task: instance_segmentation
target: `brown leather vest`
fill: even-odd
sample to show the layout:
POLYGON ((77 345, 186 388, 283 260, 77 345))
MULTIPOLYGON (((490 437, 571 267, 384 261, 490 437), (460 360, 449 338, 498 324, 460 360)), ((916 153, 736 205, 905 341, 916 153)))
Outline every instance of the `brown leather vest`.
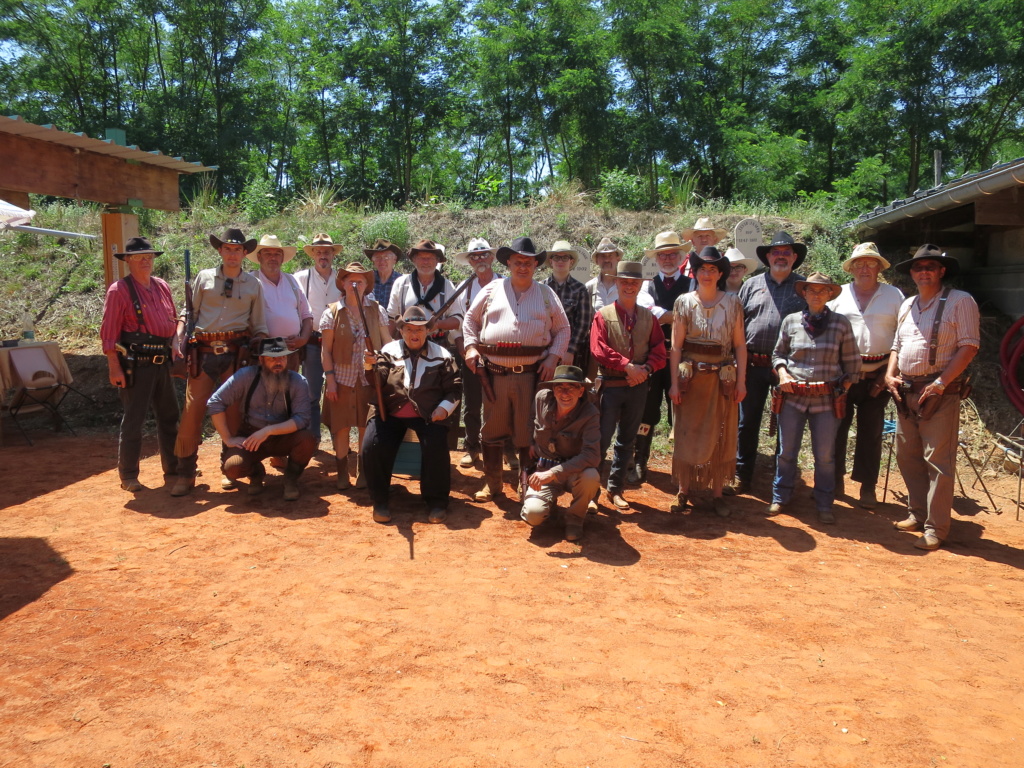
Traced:
MULTIPOLYGON (((333 304, 335 315, 333 327, 334 335, 332 349, 332 359, 335 364, 346 364, 351 360, 352 348, 355 338, 343 300, 333 304)), ((380 325, 378 303, 372 299, 364 307, 365 314, 370 337, 375 349, 379 351, 391 338, 385 338, 380 325)))
POLYGON ((644 365, 648 356, 650 335, 655 321, 652 313, 647 308, 636 306, 637 320, 632 331, 632 345, 614 304, 604 306, 599 310, 606 323, 608 343, 615 351, 629 358, 632 347, 631 363, 644 365))

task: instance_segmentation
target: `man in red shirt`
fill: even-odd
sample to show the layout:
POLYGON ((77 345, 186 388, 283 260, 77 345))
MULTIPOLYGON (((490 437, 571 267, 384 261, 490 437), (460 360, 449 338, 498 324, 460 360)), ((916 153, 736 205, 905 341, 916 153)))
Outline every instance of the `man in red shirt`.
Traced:
POLYGON ((175 476, 177 468, 174 446, 178 429, 179 409, 170 374, 170 343, 175 333, 177 314, 169 286, 165 281, 152 276, 154 258, 164 253, 155 250, 146 238, 136 237, 129 240, 123 252, 114 255, 127 263, 130 275, 111 284, 107 291, 100 333, 103 351, 107 358, 109 382, 119 389, 124 412, 120 428, 118 455, 118 470, 122 489, 135 493, 142 490, 139 473, 143 425, 150 408, 154 411, 163 472, 166 482, 175 476))

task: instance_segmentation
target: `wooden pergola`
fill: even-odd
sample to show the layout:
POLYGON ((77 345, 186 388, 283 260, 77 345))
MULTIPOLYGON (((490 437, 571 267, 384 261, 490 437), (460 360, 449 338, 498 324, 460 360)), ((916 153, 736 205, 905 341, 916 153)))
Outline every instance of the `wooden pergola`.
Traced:
POLYGON ((0 199, 25 208, 29 207, 29 193, 103 203, 108 209, 101 215, 105 277, 107 285, 125 274, 124 263, 113 258, 113 253, 121 251, 128 239, 138 235, 138 217, 128 212, 131 207, 175 211, 179 210, 179 175, 212 171, 216 169, 169 156, 157 151, 146 151, 125 144, 123 130, 108 129, 106 139, 91 138, 85 134, 63 132, 51 126, 29 123, 16 116, 0 116, 0 199))

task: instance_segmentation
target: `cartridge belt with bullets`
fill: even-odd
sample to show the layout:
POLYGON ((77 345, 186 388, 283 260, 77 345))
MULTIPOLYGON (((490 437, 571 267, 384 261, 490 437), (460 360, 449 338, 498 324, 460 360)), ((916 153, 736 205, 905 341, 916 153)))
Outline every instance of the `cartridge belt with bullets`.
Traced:
POLYGON ((483 354, 487 355, 510 356, 527 356, 544 354, 548 351, 548 347, 544 346, 530 346, 524 345, 518 342, 498 342, 494 344, 478 344, 477 349, 483 354))

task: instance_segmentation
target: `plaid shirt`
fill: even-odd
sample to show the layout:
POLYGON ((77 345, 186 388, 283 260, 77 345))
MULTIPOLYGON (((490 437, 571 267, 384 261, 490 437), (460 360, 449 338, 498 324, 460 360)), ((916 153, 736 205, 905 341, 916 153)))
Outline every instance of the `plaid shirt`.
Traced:
POLYGON ((552 275, 544 282, 552 289, 559 299, 568 319, 571 331, 567 354, 576 356, 581 354, 589 348, 589 335, 594 314, 594 309, 591 304, 589 294, 585 285, 574 278, 570 276, 560 286, 552 275))
POLYGON ((779 331, 783 318, 794 312, 800 312, 806 308, 806 303, 795 291, 795 283, 805 278, 793 272, 781 284, 770 278, 767 272, 746 281, 740 289, 739 297, 744 309, 746 337, 748 352, 765 355, 771 354, 779 337, 779 331))
POLYGON ((395 282, 402 274, 396 270, 393 270, 388 280, 382 282, 376 270, 374 270, 375 281, 373 290, 374 296, 379 305, 385 308, 388 307, 393 286, 395 282))
MULTIPOLYGON (((808 333, 802 324, 802 311, 787 315, 783 321, 773 356, 773 369, 783 365, 793 377, 802 382, 832 382, 847 373, 852 384, 860 380, 862 361, 849 318, 825 308, 829 315, 827 327, 815 338, 808 333)), ((810 413, 832 410, 831 398, 817 396, 786 394, 786 402, 810 413)))

